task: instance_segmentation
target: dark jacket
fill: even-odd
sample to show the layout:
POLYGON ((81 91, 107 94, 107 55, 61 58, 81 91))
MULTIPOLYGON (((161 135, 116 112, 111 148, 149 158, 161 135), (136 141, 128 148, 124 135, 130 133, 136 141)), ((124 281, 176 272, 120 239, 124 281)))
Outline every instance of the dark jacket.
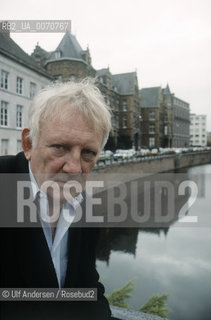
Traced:
MULTIPOLYGON (((97 302, 88 301, 88 302, 81 301, 43 302, 1 302, 1 320, 19 320, 50 319, 57 320, 75 319, 79 320, 86 319, 106 320, 110 319, 110 311, 107 300, 104 296, 104 287, 99 281, 99 276, 95 267, 95 251, 98 238, 98 230, 94 228, 70 228, 68 242, 69 249, 68 264, 64 288, 98 288, 98 298, 97 302)), ((8 227, 0 228, 1 256, 1 288, 57 288, 58 284, 56 275, 51 257, 43 231, 40 226, 26 227, 17 227, 8 227)), ((28 177, 28 163, 23 153, 20 153, 15 156, 6 156, 0 157, 0 205, 0 215, 12 220, 16 218, 17 206, 17 185, 16 181, 19 179, 16 174, 24 173, 28 177)))

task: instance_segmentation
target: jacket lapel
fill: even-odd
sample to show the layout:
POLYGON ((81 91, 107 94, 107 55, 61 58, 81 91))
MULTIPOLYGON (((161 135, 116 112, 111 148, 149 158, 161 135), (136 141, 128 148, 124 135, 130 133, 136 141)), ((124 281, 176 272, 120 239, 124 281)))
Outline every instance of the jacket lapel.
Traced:
MULTIPOLYGON (((58 287, 58 282, 51 256, 43 230, 41 225, 39 219, 38 219, 37 223, 33 223, 32 227, 29 227, 28 222, 26 228, 19 228, 15 229, 15 236, 14 241, 16 245, 17 250, 15 251, 18 253, 17 258, 21 269, 22 275, 26 282, 26 287, 58 287)), ((25 157, 23 151, 17 155, 16 168, 16 173, 24 173, 24 179, 29 180, 28 162, 25 157)))

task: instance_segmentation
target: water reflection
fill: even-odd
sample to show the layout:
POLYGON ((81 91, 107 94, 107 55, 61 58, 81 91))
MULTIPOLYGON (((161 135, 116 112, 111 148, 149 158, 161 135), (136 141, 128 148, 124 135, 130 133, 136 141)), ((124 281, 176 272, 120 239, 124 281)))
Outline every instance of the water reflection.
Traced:
POLYGON ((178 215, 175 215, 168 226, 163 228, 106 228, 101 230, 101 238, 100 245, 98 249, 98 256, 97 267, 103 282, 106 287, 106 293, 111 293, 112 290, 122 287, 128 280, 135 279, 135 289, 133 297, 127 301, 134 309, 138 310, 152 295, 157 294, 169 293, 168 306, 173 310, 167 317, 173 320, 206 320, 210 319, 211 309, 210 301, 211 295, 211 252, 210 247, 211 239, 210 216, 210 202, 209 197, 211 186, 209 173, 211 173, 211 165, 207 165, 189 169, 185 174, 197 184, 199 190, 197 200, 193 206, 186 213, 186 215, 194 215, 206 217, 209 228, 201 227, 196 224, 193 228, 186 224, 186 227, 175 227, 178 223, 178 215))
POLYGON ((145 229, 137 228, 105 228, 100 230, 100 236, 99 243, 97 251, 97 256, 98 260, 105 261, 109 266, 109 262, 110 256, 112 251, 119 251, 133 255, 135 258, 136 252, 138 237, 139 232, 150 233, 158 235, 162 234, 167 235, 169 228, 143 228, 145 229))
MULTIPOLYGON (((198 222, 197 226, 207 226, 207 222, 201 214, 200 210, 195 211, 195 215, 192 215, 191 207, 197 205, 197 202, 206 197, 205 184, 205 173, 196 174, 187 172, 180 173, 165 173, 137 178, 132 173, 130 176, 130 181, 126 183, 123 176, 115 176, 117 184, 104 191, 96 193, 97 201, 101 201, 100 205, 95 206, 93 215, 99 216, 104 220, 102 227, 114 227, 123 228, 127 227, 142 228, 165 228, 170 227, 179 221, 185 222, 189 222, 188 226, 193 227, 196 221, 198 222)), ((109 181, 113 178, 106 176, 109 181)), ((209 180, 211 185, 211 178, 209 180)))

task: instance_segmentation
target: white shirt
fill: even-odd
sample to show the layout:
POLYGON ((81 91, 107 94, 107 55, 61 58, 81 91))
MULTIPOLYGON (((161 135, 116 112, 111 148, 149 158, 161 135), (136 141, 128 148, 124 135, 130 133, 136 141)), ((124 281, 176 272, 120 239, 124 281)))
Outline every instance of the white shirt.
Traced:
POLYGON ((38 186, 34 176, 31 170, 30 163, 29 161, 29 172, 32 185, 32 189, 33 195, 35 201, 39 201, 38 211, 38 215, 40 219, 43 230, 48 246, 54 266, 58 281, 58 284, 60 288, 64 286, 65 279, 66 275, 68 258, 68 230, 71 224, 75 217, 76 209, 84 199, 81 193, 70 201, 66 201, 62 207, 57 225, 54 240, 53 242, 52 238, 52 234, 51 229, 49 224, 44 217, 49 218, 49 214, 48 199, 46 193, 40 190, 38 186))

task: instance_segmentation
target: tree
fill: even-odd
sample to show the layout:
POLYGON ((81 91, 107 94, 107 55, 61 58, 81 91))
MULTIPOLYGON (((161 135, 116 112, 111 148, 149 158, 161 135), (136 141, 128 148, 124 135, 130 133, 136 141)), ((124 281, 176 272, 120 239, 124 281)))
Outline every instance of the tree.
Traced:
POLYGON ((130 308, 130 307, 124 300, 133 296, 129 293, 134 290, 134 284, 131 279, 126 285, 119 289, 115 290, 109 295, 107 297, 109 304, 115 306, 125 308, 130 308))
POLYGON ((142 312, 148 313, 150 314, 159 316, 165 318, 170 309, 166 308, 165 303, 166 303, 168 298, 168 294, 164 294, 160 296, 153 295, 150 299, 149 299, 147 303, 142 306, 139 311, 142 312))
MULTIPOLYGON (((168 297, 168 294, 164 294, 160 296, 157 295, 153 295, 139 310, 141 312, 159 316, 165 318, 170 310, 165 305, 167 301, 168 297)), ((124 300, 133 296, 129 293, 134 290, 134 285, 133 280, 130 280, 126 285, 119 289, 115 290, 109 295, 107 297, 108 301, 110 305, 125 308, 130 308, 130 307, 124 300)))

